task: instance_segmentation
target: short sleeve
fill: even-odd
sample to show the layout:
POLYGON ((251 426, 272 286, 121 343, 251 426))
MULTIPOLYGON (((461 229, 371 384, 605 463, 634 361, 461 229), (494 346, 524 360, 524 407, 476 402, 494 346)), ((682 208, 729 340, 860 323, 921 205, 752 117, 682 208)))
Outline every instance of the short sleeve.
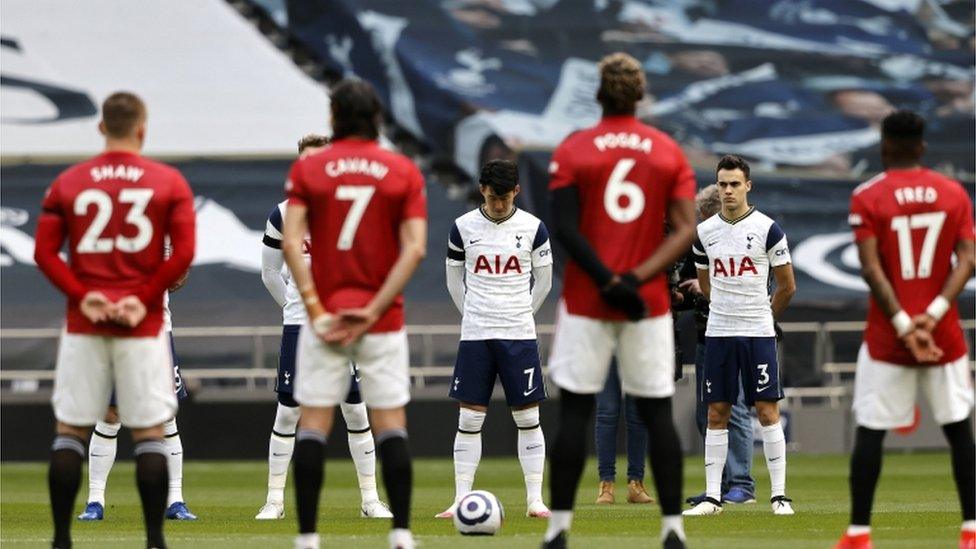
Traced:
POLYGON ((876 229, 874 226, 874 221, 870 211, 865 202, 864 193, 855 193, 851 199, 848 222, 854 233, 855 241, 860 242, 876 236, 876 229))
POLYGON ((572 186, 577 184, 575 170, 572 161, 567 139, 554 152, 550 162, 548 170, 550 175, 549 189, 554 190, 572 186))
POLYGON ((465 254, 463 240, 456 222, 453 225, 449 235, 447 257, 446 261, 448 265, 456 266, 464 264, 465 259, 465 254))
POLYGON ((309 199, 307 195, 307 185, 304 179, 303 160, 299 159, 294 162, 289 172, 288 178, 285 183, 285 193, 288 199, 289 204, 307 206, 309 199))
POLYGON ((553 260, 549 233, 544 223, 540 222, 533 241, 532 256, 532 264, 533 268, 551 265, 553 260))
POLYGON ((410 162, 408 177, 409 178, 408 193, 404 202, 403 217, 404 220, 412 218, 427 218, 427 207, 426 190, 424 178, 419 169, 410 162))
POLYGON ((973 208, 966 191, 960 192, 961 198, 958 202, 958 208, 960 212, 960 219, 958 225, 957 241, 968 240, 976 240, 976 230, 974 230, 973 213, 973 208))
POLYGON ((708 270, 708 259, 704 249, 705 249, 700 238, 696 230, 696 237, 692 246, 692 254, 695 266, 698 270, 708 270))
POLYGON ((280 206, 276 206, 270 214, 266 223, 266 228, 263 239, 263 244, 268 247, 276 249, 281 249, 283 237, 283 219, 280 206))
POLYGON ((774 221, 770 226, 766 239, 766 249, 769 259, 770 267, 778 267, 791 263, 791 258, 785 233, 782 230, 774 221))
POLYGON ((694 200, 697 188, 697 185, 694 172, 681 149, 676 144, 675 149, 675 155, 678 164, 670 196, 671 200, 682 200, 680 199, 694 200))
POLYGON ((42 213, 50 214, 59 216, 63 216, 60 194, 60 179, 55 179, 46 191, 41 204, 42 213))
POLYGON ((174 200, 171 217, 170 219, 171 223, 195 223, 195 215, 193 195, 190 186, 182 174, 174 170, 174 200))

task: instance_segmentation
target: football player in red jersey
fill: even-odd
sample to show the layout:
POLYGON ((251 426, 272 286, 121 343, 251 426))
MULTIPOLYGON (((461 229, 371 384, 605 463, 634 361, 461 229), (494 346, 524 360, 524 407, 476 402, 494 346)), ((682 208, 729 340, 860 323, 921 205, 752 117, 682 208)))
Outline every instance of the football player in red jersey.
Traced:
POLYGON ((925 392, 935 419, 941 426, 951 448, 953 470, 962 508, 963 519, 960 548, 976 548, 976 450, 969 418, 974 403, 966 346, 955 300, 974 271, 974 231, 972 206, 968 195, 960 183, 921 166, 925 120, 910 111, 898 111, 883 119, 881 153, 885 171, 855 189, 851 201, 849 221, 857 243, 864 278, 871 290, 866 330, 857 363, 853 408, 857 427, 850 469, 851 506, 851 523, 837 548, 871 548, 870 525, 872 502, 881 467, 883 439, 887 430, 912 424, 918 389, 925 392), (951 258, 953 251, 958 259, 954 267, 951 258))
POLYGON ((35 261, 42 272, 68 297, 67 322, 59 344, 52 402, 57 422, 57 434, 53 443, 48 480, 55 528, 54 548, 71 547, 70 528, 72 509, 79 486, 85 446, 93 425, 104 416, 114 386, 120 420, 131 428, 135 446, 137 482, 143 505, 148 547, 165 547, 162 528, 168 482, 163 423, 175 415, 177 406, 169 344, 163 325, 163 293, 187 271, 195 250, 195 220, 192 192, 179 171, 139 155, 146 135, 146 109, 144 103, 132 93, 119 92, 106 98, 99 128, 107 140, 104 153, 63 171, 50 186, 43 200, 36 234, 35 261), (167 260, 164 256, 164 239, 168 235, 175 250, 167 260), (68 245, 68 264, 58 255, 66 240, 68 245))
POLYGON ((560 426, 551 455, 551 517, 544 541, 548 547, 565 547, 578 482, 584 466, 586 426, 594 406, 594 395, 602 390, 612 356, 616 354, 624 392, 636 398, 637 407, 649 430, 650 458, 663 517, 661 538, 667 547, 684 547, 681 511, 682 455, 671 412, 671 397, 674 391, 674 344, 670 300, 665 271, 689 248, 695 233, 695 176, 679 146, 661 131, 644 124, 635 117, 636 104, 644 96, 645 80, 638 60, 618 52, 601 60, 598 97, 604 116, 596 126, 569 135, 555 151, 550 168, 555 235, 572 259, 567 263, 561 306, 549 364, 553 383, 560 388, 560 426), (665 219, 674 230, 664 236, 665 219))
POLYGON ((409 549, 414 545, 409 528, 409 510, 412 487, 412 467, 406 441, 405 406, 409 400, 408 351, 401 292, 426 253, 426 200, 424 179, 418 168, 405 156, 382 149, 377 141, 382 109, 374 88, 364 81, 348 79, 334 86, 331 95, 333 142, 322 151, 295 162, 286 185, 289 203, 285 217, 282 250, 308 312, 308 324, 300 331, 294 397, 301 407, 293 460, 300 534, 295 547, 316 548, 320 545, 316 531, 317 507, 322 483, 325 442, 332 426, 335 406, 345 400, 350 384, 348 361, 353 360, 359 366, 361 394, 370 411, 393 518, 390 546, 409 549), (306 232, 311 237, 311 271, 304 260, 302 250, 306 232))

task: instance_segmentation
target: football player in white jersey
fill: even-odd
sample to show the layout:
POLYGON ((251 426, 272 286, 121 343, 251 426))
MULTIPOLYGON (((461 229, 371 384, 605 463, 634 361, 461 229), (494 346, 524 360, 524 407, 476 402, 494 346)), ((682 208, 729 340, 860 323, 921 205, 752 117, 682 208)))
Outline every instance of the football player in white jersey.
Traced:
POLYGON ((538 218, 514 206, 515 196, 519 193, 517 164, 506 160, 492 160, 483 167, 480 177, 480 189, 486 204, 456 219, 449 235, 446 264, 447 285, 451 296, 462 315, 461 335, 450 396, 459 401, 459 423, 454 445, 455 485, 455 502, 435 518, 453 518, 457 501, 471 490, 482 453, 481 432, 496 378, 500 379, 518 431, 518 454, 526 484, 527 517, 547 517, 551 514, 541 495, 545 456, 545 442, 539 419, 539 403, 547 396, 541 369, 534 316, 551 288, 553 261, 547 228, 538 218))
POLYGON ((717 164, 717 184, 722 202, 721 212, 699 224, 693 250, 701 292, 710 302, 710 313, 705 333, 706 345, 703 373, 699 388, 699 398, 708 405, 708 423, 705 440, 706 499, 682 514, 690 516, 711 515, 721 513, 721 480, 728 452, 728 426, 732 403, 737 401, 740 378, 746 404, 755 406, 762 433, 763 447, 771 482, 771 506, 775 515, 793 515, 794 511, 785 493, 786 465, 785 437, 780 420, 778 402, 783 396, 777 359, 774 321, 786 308, 795 291, 795 283, 786 236, 777 224, 748 203, 747 196, 752 187, 749 165, 738 156, 726 155, 717 164), (776 288, 770 300, 768 289, 770 274, 775 278, 776 288))
MULTIPOLYGON (((278 375, 275 389, 278 396, 278 406, 270 438, 268 460, 269 468, 267 501, 254 518, 260 520, 276 520, 284 517, 284 491, 288 468, 294 448, 296 428, 300 415, 299 405, 293 398, 296 353, 300 329, 306 322, 306 310, 298 290, 285 265, 281 247, 283 222, 287 201, 282 201, 270 214, 263 239, 262 266, 262 280, 271 295, 283 310, 283 330, 279 358, 278 375)), ((350 363, 351 386, 346 401, 339 406, 346 424, 350 452, 356 467, 361 496, 361 516, 371 518, 392 518, 392 513, 379 498, 376 487, 375 468, 375 445, 368 419, 366 406, 360 396, 355 366, 350 363)), ((300 140, 298 146, 300 158, 315 153, 329 144, 329 137, 309 133, 300 140)))
MULTIPOLYGON (((108 477, 115 463, 117 452, 117 438, 122 425, 119 419, 113 393, 105 418, 97 423, 92 433, 89 448, 89 491, 85 510, 77 518, 82 521, 104 520, 105 494, 108 477)), ((186 504, 182 493, 183 449, 177 426, 176 418, 174 417, 163 423, 169 484, 165 517, 172 520, 196 520, 197 516, 190 511, 186 504)), ((163 326, 169 337, 174 375, 175 389, 178 399, 183 400, 189 396, 181 376, 172 333, 172 321, 169 306, 169 294, 178 290, 185 285, 188 272, 164 293, 163 326)), ((171 248, 167 245, 167 257, 171 248)))

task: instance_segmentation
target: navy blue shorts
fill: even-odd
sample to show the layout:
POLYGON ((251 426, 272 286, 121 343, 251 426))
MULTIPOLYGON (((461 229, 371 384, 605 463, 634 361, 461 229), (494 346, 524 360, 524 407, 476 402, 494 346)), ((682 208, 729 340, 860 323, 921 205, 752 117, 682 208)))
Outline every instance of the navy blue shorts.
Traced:
MULTIPOLYGON (((278 402, 287 407, 296 407, 300 405, 293 397, 295 378, 295 368, 299 335, 302 325, 283 325, 275 390, 278 397, 278 402)), ((358 372, 354 363, 350 363, 350 372, 351 378, 350 389, 345 402, 349 404, 357 404, 362 402, 358 380, 358 372)))
POLYGON ((536 340, 477 340, 479 341, 460 341, 454 372, 454 377, 449 396, 459 401, 484 406, 488 406, 494 387, 496 378, 500 379, 505 393, 508 406, 513 407, 523 406, 543 400, 547 397, 536 340))
POLYGON ((733 403, 737 401, 740 376, 744 395, 744 402, 751 407, 757 401, 778 401, 784 397, 779 375, 775 337, 706 337, 705 355, 702 380, 699 380, 699 395, 702 403, 723 402, 733 403))
MULTIPOLYGON (((171 356, 174 372, 175 391, 179 400, 184 400, 189 396, 187 389, 183 382, 180 370, 179 361, 175 348, 175 344, 172 332, 168 332, 171 352, 171 356)), ((109 405, 113 407, 117 406, 115 390, 113 389, 110 397, 110 401, 109 405)))

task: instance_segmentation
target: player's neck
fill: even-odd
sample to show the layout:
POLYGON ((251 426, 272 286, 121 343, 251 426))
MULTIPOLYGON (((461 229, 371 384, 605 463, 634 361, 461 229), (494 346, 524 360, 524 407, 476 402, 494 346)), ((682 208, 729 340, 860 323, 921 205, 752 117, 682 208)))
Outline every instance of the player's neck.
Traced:
POLYGON ((480 206, 481 211, 484 216, 490 220, 497 223, 501 222, 506 220, 512 216, 515 210, 514 203, 503 215, 496 217, 483 205, 480 206))
POLYGON ((736 220, 747 214, 750 210, 753 207, 745 201, 743 204, 733 210, 729 209, 723 207, 722 212, 722 216, 727 220, 736 220))
POLYGON ((897 161, 889 162, 885 164, 885 170, 901 170, 916 169, 921 168, 921 164, 916 160, 912 160, 908 161, 897 161))
POLYGON ((113 139, 106 139, 105 152, 119 152, 139 155, 141 151, 141 144, 138 140, 130 139, 113 139))
POLYGON ((603 109, 602 114, 602 118, 632 118, 636 116, 635 111, 615 111, 603 109))

